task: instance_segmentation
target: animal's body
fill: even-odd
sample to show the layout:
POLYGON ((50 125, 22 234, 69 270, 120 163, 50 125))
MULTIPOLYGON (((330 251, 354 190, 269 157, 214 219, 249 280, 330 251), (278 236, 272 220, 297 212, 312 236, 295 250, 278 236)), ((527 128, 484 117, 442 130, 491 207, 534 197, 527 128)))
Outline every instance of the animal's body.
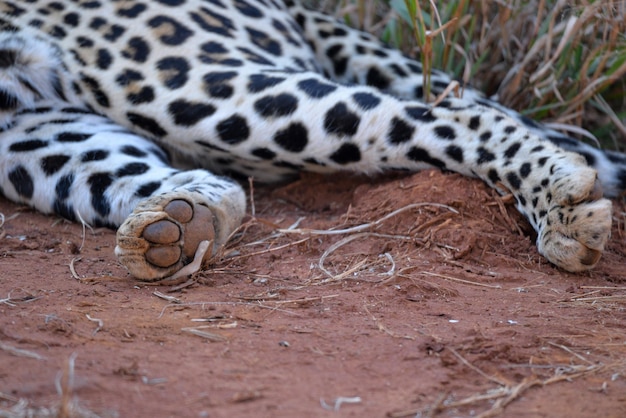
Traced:
MULTIPOLYGON (((49 0, 2 1, 0 5, 0 191, 8 198, 69 219, 118 228, 117 255, 135 277, 152 281, 171 275, 190 262, 203 240, 217 249, 240 223, 245 211, 245 194, 236 180, 251 176, 262 182, 282 181, 302 170, 327 173, 345 170, 364 173, 437 167, 477 178, 516 197, 517 205, 538 233, 539 251, 554 264, 571 271, 587 270, 597 262, 611 231, 611 203, 598 192, 598 177, 608 197, 620 194, 626 186, 626 156, 603 152, 543 127, 467 89, 462 99, 449 98, 432 107, 422 102, 422 65, 379 43, 374 37, 350 28, 325 15, 279 0, 157 0, 153 1, 49 0)), ((433 76, 434 93, 440 93, 451 79, 437 72, 433 76)))

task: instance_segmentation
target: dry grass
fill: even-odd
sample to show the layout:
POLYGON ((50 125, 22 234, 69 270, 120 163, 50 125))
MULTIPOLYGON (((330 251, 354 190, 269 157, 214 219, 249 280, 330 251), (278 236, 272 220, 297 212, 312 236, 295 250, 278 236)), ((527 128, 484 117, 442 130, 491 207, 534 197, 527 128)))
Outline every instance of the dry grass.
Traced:
POLYGON ((0 400, 5 404, 11 404, 7 409, 0 407, 0 418, 97 418, 100 416, 80 404, 74 395, 74 372, 76 355, 72 354, 67 360, 64 370, 60 372, 55 383, 59 397, 57 404, 50 407, 45 407, 32 405, 29 401, 23 398, 17 398, 11 395, 0 393, 0 400))
POLYGON ((626 0, 568 2, 564 0, 460 0, 449 2, 431 2, 424 0, 347 0, 343 1, 327 0, 317 3, 319 7, 347 20, 349 24, 377 34, 386 42, 421 60, 425 66, 442 69, 458 79, 498 98, 500 102, 534 119, 555 124, 555 128, 566 128, 571 136, 585 137, 584 128, 613 148, 623 149, 626 145, 626 0))

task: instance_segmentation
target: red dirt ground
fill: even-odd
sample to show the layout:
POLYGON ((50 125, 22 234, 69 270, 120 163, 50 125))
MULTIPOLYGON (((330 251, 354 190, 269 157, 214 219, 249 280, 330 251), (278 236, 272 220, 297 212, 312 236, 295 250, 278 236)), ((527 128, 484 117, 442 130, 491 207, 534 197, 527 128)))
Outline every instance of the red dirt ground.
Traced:
POLYGON ((479 182, 439 172, 424 172, 410 176, 376 179, 308 176, 281 189, 255 188, 256 215, 220 259, 183 286, 148 286, 132 279, 114 258, 114 232, 102 229, 92 231, 0 200, 0 211, 6 217, 0 235, 0 416, 203 417, 376 417, 475 416, 537 417, 626 417, 626 205, 615 201, 613 239, 597 268, 585 274, 569 274, 548 264, 537 252, 528 228, 515 209, 479 182), (340 229, 376 221, 394 210, 421 203, 365 230, 334 235, 319 235, 277 232, 277 228, 287 228, 302 218, 297 228, 340 229), (155 295, 156 291, 175 299, 169 301, 155 295))

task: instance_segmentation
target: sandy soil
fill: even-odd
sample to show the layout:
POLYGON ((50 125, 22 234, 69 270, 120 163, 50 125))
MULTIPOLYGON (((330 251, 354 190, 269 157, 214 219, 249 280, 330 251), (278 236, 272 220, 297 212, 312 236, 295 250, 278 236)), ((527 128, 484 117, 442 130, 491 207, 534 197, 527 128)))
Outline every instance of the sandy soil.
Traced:
POLYGON ((113 257, 114 232, 102 229, 94 231, 0 200, 0 211, 6 219, 0 231, 0 417, 38 415, 42 416, 161 417, 376 417, 475 416, 537 417, 626 417, 626 205, 615 201, 613 238, 598 268, 586 274, 569 274, 550 265, 535 250, 530 230, 511 205, 478 182, 439 172, 425 172, 410 176, 378 179, 305 177, 300 181, 279 189, 255 188, 255 215, 219 261, 179 286, 148 286, 132 279, 113 257), (301 220, 296 227, 329 231, 375 222, 368 230, 327 235, 276 232, 301 220), (412 204, 420 204, 379 222, 385 215, 412 204))

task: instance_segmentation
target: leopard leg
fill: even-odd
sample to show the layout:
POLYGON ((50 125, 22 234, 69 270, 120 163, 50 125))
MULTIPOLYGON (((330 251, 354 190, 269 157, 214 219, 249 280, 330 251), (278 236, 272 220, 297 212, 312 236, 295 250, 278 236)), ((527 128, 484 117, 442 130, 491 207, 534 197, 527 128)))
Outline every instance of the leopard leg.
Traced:
POLYGON ((509 191, 517 198, 517 206, 538 232, 540 250, 550 261, 567 270, 579 271, 591 268, 598 260, 610 233, 611 221, 611 201, 602 198, 597 187, 597 172, 588 166, 583 156, 568 152, 537 136, 516 120, 494 108, 458 99, 445 99, 436 106, 429 106, 417 101, 402 101, 370 87, 338 84, 310 72, 295 73, 274 69, 270 72, 242 73, 249 90, 239 92, 237 108, 223 110, 218 119, 208 118, 199 123, 207 134, 202 140, 180 144, 181 148, 197 146, 196 153, 210 161, 213 150, 230 151, 229 170, 264 181, 276 180, 277 173, 304 170, 326 173, 345 171, 369 173, 398 169, 412 171, 433 167, 479 178, 502 192, 509 191))
MULTIPOLYGON (((302 28, 308 42, 312 45, 317 58, 326 76, 341 83, 353 83, 372 86, 381 91, 404 100, 424 100, 425 93, 423 71, 421 63, 404 55, 399 51, 384 45, 372 35, 352 28, 325 14, 304 8, 298 4, 292 4, 289 11, 302 28)), ((465 85, 460 92, 464 101, 492 108, 508 115, 536 136, 552 142, 561 148, 583 155, 588 165, 596 169, 605 197, 619 197, 626 189, 626 157, 622 154, 603 150, 565 135, 503 106, 496 101, 485 97, 483 93, 465 85)), ((430 78, 431 93, 430 102, 443 93, 453 81, 449 74, 433 69, 430 78)))
POLYGON ((17 110, 10 127, 0 133, 0 186, 3 193, 12 200, 30 205, 44 213, 56 213, 71 220, 118 229, 116 253, 121 261, 135 277, 145 280, 154 280, 171 275, 192 260, 201 241, 211 241, 209 255, 226 242, 231 232, 238 227, 245 211, 245 195, 237 183, 204 170, 178 170, 170 166, 167 155, 153 143, 88 110, 57 102, 40 101, 35 108, 17 110))
MULTIPOLYGON (((222 48, 218 58, 212 53, 200 57, 190 49, 187 55, 196 70, 196 82, 184 82, 171 91, 167 71, 157 78, 166 83, 144 88, 153 93, 139 97, 127 78, 118 83, 117 71, 97 71, 97 83, 82 80, 90 105, 118 123, 144 133, 190 164, 224 172, 234 172, 270 181, 300 170, 331 172, 346 170, 371 174, 388 169, 418 170, 427 167, 435 167, 481 178, 492 186, 511 191, 517 199, 518 207, 538 231, 540 249, 547 258, 568 270, 577 271, 591 267, 598 259, 610 230, 610 202, 600 199, 595 191, 596 172, 588 167, 582 157, 566 152, 543 140, 524 124, 497 108, 467 99, 459 100, 445 99, 433 107, 414 99, 402 100, 371 86, 345 85, 326 79, 306 65, 310 58, 306 47, 293 37, 271 61, 241 51, 251 47, 262 54, 276 52, 268 39, 281 39, 291 25, 286 16, 279 15, 285 23, 277 21, 263 34, 246 30, 231 34, 241 43, 239 48, 222 48), (235 58, 239 66, 223 75, 224 59, 235 58)), ((84 194, 74 200, 89 203, 78 212, 83 215, 90 210, 105 223, 109 213, 120 213, 109 201, 124 203, 111 193, 112 184, 132 183, 144 174, 142 165, 133 165, 115 173, 107 166, 87 183, 84 194)), ((153 244, 170 246, 170 231, 181 222, 178 211, 162 202, 156 202, 144 212, 158 211, 168 216, 141 223, 127 235, 148 237, 153 244)), ((12 166, 9 181, 24 198, 33 192, 25 170, 12 166)), ((217 193, 217 196, 236 196, 242 210, 231 216, 235 219, 243 213, 243 194, 237 185, 217 193)), ((152 62, 170 62, 166 50, 152 49, 152 62)), ((116 58, 119 65, 133 67, 132 54, 123 53, 116 58)), ((85 71, 69 56, 65 63, 78 74, 85 71)), ((19 145, 14 151, 39 147, 39 141, 19 145)), ((119 189, 121 196, 132 196, 134 188, 124 186, 119 189)), ((65 50, 72 48, 74 37, 63 39, 65 50)), ((195 208, 195 202, 185 201, 176 206, 195 208)), ((64 165, 63 159, 46 161, 47 165, 64 165)), ((60 204, 73 202, 63 195, 60 204)), ((126 214, 139 202, 132 201, 126 214)), ((180 17, 186 9, 177 8, 180 17)), ((24 162, 26 168, 37 164, 24 162)), ((231 13, 236 5, 228 4, 231 13)), ((157 266, 159 272, 168 267, 157 266)), ((45 191, 35 195, 47 196, 45 191)))

